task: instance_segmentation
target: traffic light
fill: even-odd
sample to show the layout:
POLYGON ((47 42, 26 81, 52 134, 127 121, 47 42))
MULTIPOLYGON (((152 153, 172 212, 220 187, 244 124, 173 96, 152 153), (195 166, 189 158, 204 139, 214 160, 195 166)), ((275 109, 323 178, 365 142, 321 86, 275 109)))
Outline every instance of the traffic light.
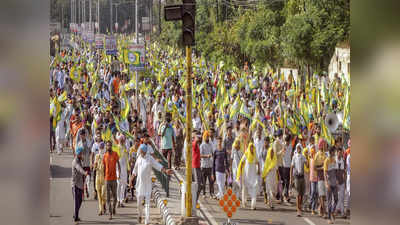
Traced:
POLYGON ((166 21, 182 20, 182 29, 183 43, 184 45, 189 46, 195 45, 195 15, 196 11, 195 4, 195 0, 183 0, 183 4, 179 5, 173 5, 165 6, 164 9, 164 16, 166 21))
POLYGON ((182 29, 183 41, 184 45, 191 45, 191 46, 195 45, 195 12, 196 14, 195 5, 195 1, 193 0, 183 0, 182 15, 182 29))

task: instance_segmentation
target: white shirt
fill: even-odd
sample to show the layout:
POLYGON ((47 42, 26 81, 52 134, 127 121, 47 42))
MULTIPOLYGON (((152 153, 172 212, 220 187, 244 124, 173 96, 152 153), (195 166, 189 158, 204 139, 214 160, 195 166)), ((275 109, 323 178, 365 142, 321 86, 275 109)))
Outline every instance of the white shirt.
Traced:
POLYGON ((294 168, 293 168, 294 170, 293 171, 294 175, 304 175, 304 165, 306 164, 306 160, 305 156, 300 153, 298 153, 296 152, 293 157, 291 164, 294 168))
POLYGON ((264 142, 262 137, 260 138, 255 137, 254 140, 254 144, 256 151, 256 153, 258 160, 260 163, 265 161, 265 157, 263 160, 262 155, 262 154, 264 147, 264 142))
POLYGON ((200 130, 201 128, 201 120, 198 116, 192 119, 193 127, 195 130, 200 130))
POLYGON ((289 146, 286 146, 286 151, 284 155, 283 154, 282 164, 283 162, 283 167, 289 168, 291 165, 291 161, 292 161, 291 159, 292 147, 289 143, 289 146))
POLYGON ((145 157, 139 157, 136 162, 134 167, 133 174, 138 176, 137 177, 136 188, 137 196, 150 196, 151 194, 152 188, 151 173, 151 169, 154 168, 159 171, 164 167, 154 159, 151 155, 147 154, 146 153, 145 157))

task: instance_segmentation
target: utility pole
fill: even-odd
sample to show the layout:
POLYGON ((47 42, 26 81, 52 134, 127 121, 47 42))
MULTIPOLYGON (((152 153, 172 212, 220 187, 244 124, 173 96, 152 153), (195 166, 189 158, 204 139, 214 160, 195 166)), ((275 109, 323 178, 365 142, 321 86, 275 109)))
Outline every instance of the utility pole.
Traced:
MULTIPOLYGON (((182 35, 183 43, 186 47, 187 76, 186 101, 187 102, 186 109, 186 128, 185 132, 186 136, 186 143, 193 143, 192 142, 192 135, 191 137, 192 129, 192 119, 191 115, 192 109, 192 61, 192 50, 191 46, 195 45, 195 12, 196 14, 195 0, 183 0, 183 5, 172 5, 164 7, 164 12, 165 20, 168 21, 182 20, 182 35)), ((192 216, 192 210, 193 206, 192 201, 192 154, 191 145, 187 144, 186 149, 186 170, 185 193, 185 197, 186 215, 184 223, 193 224, 198 224, 198 218, 192 216)))
POLYGON ((159 19, 158 23, 159 27, 159 34, 161 34, 161 0, 159 0, 159 19))
POLYGON ((91 31, 92 29, 92 0, 89 0, 89 27, 91 31))
POLYGON ((97 17, 98 29, 98 33, 100 33, 100 18, 99 13, 100 15, 100 10, 99 3, 100 5, 100 0, 98 0, 97 5, 97 17))
POLYGON ((112 16, 113 12, 112 7, 112 0, 110 0, 110 33, 112 33, 113 29, 113 25, 112 16))
MULTIPOLYGON (((136 40, 136 44, 139 44, 139 40, 138 23, 138 0, 135 0, 135 30, 136 40)), ((135 96, 136 98, 136 107, 140 113, 139 105, 140 105, 138 101, 138 72, 136 69, 135 73, 136 85, 135 93, 136 92, 135 96)))

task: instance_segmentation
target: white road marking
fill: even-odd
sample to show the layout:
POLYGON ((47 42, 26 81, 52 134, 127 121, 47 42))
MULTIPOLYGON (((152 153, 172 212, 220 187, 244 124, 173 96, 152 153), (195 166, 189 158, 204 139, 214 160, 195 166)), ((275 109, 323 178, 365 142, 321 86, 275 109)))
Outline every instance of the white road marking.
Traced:
POLYGON ((315 223, 314 223, 309 219, 307 217, 303 217, 304 220, 310 225, 315 225, 315 223))

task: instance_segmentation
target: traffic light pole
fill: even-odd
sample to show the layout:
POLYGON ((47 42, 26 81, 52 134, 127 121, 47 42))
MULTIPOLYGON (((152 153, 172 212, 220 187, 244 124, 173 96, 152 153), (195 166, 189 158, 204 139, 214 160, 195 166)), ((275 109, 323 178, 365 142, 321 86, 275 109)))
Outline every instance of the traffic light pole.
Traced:
POLYGON ((192 71, 191 58, 192 54, 191 53, 191 46, 186 46, 186 50, 187 72, 187 78, 186 99, 186 103, 187 101, 186 108, 186 199, 185 203, 186 207, 186 217, 192 217, 192 195, 191 190, 192 190, 191 186, 192 182, 192 155, 191 146, 192 148, 191 142, 192 136, 191 138, 192 128, 192 115, 191 117, 192 109, 192 82, 191 77, 192 71))

